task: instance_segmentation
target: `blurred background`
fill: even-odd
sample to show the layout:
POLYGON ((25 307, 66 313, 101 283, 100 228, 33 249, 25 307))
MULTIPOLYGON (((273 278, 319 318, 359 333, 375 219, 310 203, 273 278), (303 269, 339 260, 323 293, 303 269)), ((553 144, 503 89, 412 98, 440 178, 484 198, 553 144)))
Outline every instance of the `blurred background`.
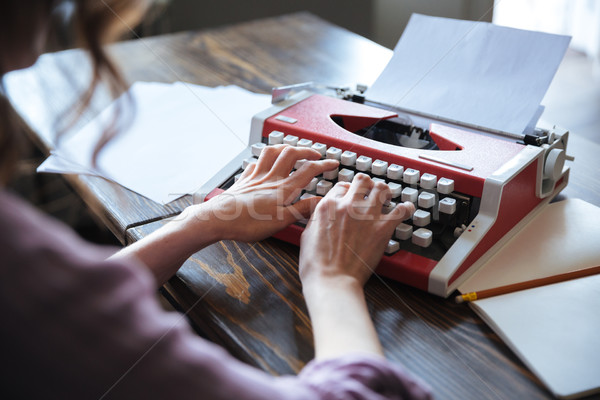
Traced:
MULTIPOLYGON (((413 13, 467 20, 490 22, 500 25, 517 28, 572 36, 570 47, 542 104, 547 108, 543 117, 550 117, 553 123, 563 126, 600 145, 600 48, 600 0, 356 0, 309 0, 297 1, 255 0, 251 2, 236 0, 221 0, 214 2, 206 2, 195 0, 154 0, 149 15, 129 38, 153 36, 191 30, 200 30, 296 12, 309 12, 323 19, 371 40, 390 49, 394 48, 413 13)), ((49 45, 51 50, 71 46, 67 37, 64 41, 49 45)))
POLYGON ((140 28, 141 36, 148 36, 186 30, 201 29, 299 11, 308 11, 324 19, 374 41, 385 47, 393 49, 413 13, 461 19, 492 22, 500 25, 572 36, 570 48, 543 103, 546 107, 545 116, 550 116, 553 122, 572 130, 592 141, 600 144, 600 0, 368 0, 307 0, 291 2, 272 0, 256 0, 249 2, 234 0, 223 0, 207 3, 194 0, 156 0, 153 18, 140 28))
POLYGON ((195 0, 155 0, 155 17, 153 22, 142 27, 143 35, 149 35, 210 27, 300 11, 308 11, 322 18, 368 38, 389 48, 393 48, 407 23, 412 13, 417 13, 463 19, 491 21, 494 0, 325 0, 282 1, 270 0, 256 0, 249 2, 234 0, 221 0, 217 2, 206 3, 195 0))
POLYGON ((569 35, 573 36, 572 46, 596 58, 600 55, 600 3, 596 0, 393 0, 304 0, 300 2, 285 2, 273 0, 257 0, 250 2, 231 0, 207 3, 191 0, 155 0, 153 21, 142 27, 143 35, 151 35, 211 27, 299 11, 308 11, 338 25, 346 28, 389 48, 393 48, 406 25, 412 13, 416 13, 461 19, 486 21, 508 26, 569 35))

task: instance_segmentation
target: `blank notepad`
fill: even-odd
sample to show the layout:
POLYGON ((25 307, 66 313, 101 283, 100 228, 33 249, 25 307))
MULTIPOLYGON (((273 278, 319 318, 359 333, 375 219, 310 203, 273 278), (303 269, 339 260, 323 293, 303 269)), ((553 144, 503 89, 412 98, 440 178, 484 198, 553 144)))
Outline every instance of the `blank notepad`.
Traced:
MULTIPOLYGON (((600 275, 591 276, 475 301, 470 305, 555 395, 562 398, 575 398, 600 391, 600 275)), ((518 233, 476 273, 459 287, 461 294, 549 276, 600 265, 600 208, 578 199, 569 199, 549 205, 518 233)))
POLYGON ((461 293, 472 292, 555 275, 575 270, 593 267, 600 265, 600 208, 579 199, 567 199, 547 206, 530 222, 516 234, 470 278, 457 288, 461 293))
POLYGON ((600 274, 587 277, 480 300, 473 303, 472 307, 556 396, 563 398, 574 398, 600 392, 600 274))

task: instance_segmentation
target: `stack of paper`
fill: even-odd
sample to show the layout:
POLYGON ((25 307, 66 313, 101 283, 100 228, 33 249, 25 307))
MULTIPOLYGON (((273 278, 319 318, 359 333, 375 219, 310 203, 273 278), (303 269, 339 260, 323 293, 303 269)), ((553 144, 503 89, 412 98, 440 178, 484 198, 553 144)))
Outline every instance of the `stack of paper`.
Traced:
POLYGON ((62 62, 62 55, 42 56, 33 68, 8 74, 4 82, 8 96, 16 109, 52 150, 52 155, 38 168, 38 172, 92 174, 104 177, 159 203, 167 203, 185 194, 192 193, 248 146, 251 119, 254 114, 270 107, 270 96, 252 93, 235 86, 211 88, 180 82, 172 84, 137 82, 128 91, 134 107, 123 96, 111 104, 109 96, 102 88, 93 100, 92 109, 81 116, 77 124, 65 130, 68 121, 63 114, 74 106, 89 83, 90 71, 88 59, 81 54, 81 64, 76 71, 62 62), (114 112, 119 106, 123 112, 123 117, 131 123, 121 127, 120 133, 103 148, 98 157, 96 167, 92 167, 92 157, 96 143, 113 118, 114 112), (60 131, 66 131, 59 139, 55 135, 60 131))

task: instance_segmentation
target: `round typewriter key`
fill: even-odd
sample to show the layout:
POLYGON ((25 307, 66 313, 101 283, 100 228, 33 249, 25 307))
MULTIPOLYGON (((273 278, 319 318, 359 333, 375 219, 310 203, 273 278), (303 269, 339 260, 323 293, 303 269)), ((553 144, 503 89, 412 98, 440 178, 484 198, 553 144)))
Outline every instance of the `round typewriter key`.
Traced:
POLYGON ((420 171, 410 168, 409 168, 404 171, 403 176, 403 181, 407 184, 417 184, 419 181, 420 171))
POLYGON ((411 202, 416 203, 418 199, 418 190, 413 188, 407 187, 402 190, 401 197, 402 202, 408 201, 411 202))
POLYGON ((404 171, 404 167, 401 166, 396 164, 391 164, 387 169, 387 175, 388 179, 395 180, 400 180, 402 177, 404 171))
POLYGON ((268 144, 271 145, 281 144, 283 143, 284 133, 279 131, 273 131, 269 134, 268 139, 268 144))
POLYGON ((437 185, 437 191, 440 193, 444 194, 448 194, 454 191, 454 180, 446 178, 440 178, 437 185))
POLYGON ((347 169, 343 168, 345 169, 340 170, 338 174, 338 181, 343 182, 352 182, 352 181, 354 177, 354 171, 347 169))
POLYGON ((399 242, 398 242, 394 240, 390 239, 387 244, 386 246, 385 253, 388 254, 392 254, 396 252, 400 249, 399 242))
POLYGON ((389 182, 388 185, 392 194, 392 198, 395 198, 400 196, 402 191, 402 187, 400 184, 393 182, 389 182))
POLYGON ((349 151, 344 151, 341 155, 341 164, 345 166, 354 166, 355 163, 357 159, 357 154, 353 152, 349 151))
POLYGON ((283 142, 285 144, 287 144, 291 146, 296 146, 298 142, 299 138, 296 136, 292 135, 288 135, 284 137, 283 142))
POLYGON ((424 189, 432 189, 436 188, 437 176, 432 174, 426 173, 425 173, 421 176, 420 183, 421 187, 424 189))
POLYGON ((261 142, 259 142, 252 145, 251 148, 252 155, 256 157, 259 157, 264 147, 266 147, 266 144, 261 142))
POLYGON ((422 228, 420 228, 413 232, 412 238, 412 242, 417 245, 421 247, 428 247, 431 245, 433 237, 432 231, 428 229, 422 228))
POLYGON ((413 229, 412 225, 407 224, 405 223, 401 223, 396 227, 395 232, 395 237, 401 240, 406 240, 410 239, 412 235, 413 229))
POLYGON ((360 171, 365 172, 370 170, 372 163, 372 159, 369 157, 365 156, 361 156, 356 159, 356 169, 360 171))
POLYGON ((427 209, 431 208, 435 205, 436 199, 436 195, 432 193, 427 192, 423 192, 419 194, 418 199, 418 206, 422 208, 427 209))
POLYGON ((317 151, 321 154, 321 157, 325 157, 327 149, 326 145, 321 143, 315 143, 310 147, 313 149, 317 151))
POLYGON ((439 211, 442 213, 448 214, 450 215, 455 213, 457 204, 455 199, 450 197, 445 197, 444 199, 440 200, 439 205, 439 211))
POLYGON ((326 152, 326 157, 327 159, 331 159, 340 160, 341 159, 342 151, 343 150, 334 147, 330 147, 326 152))
POLYGON ((385 175, 387 171, 388 165, 389 164, 385 161, 379 160, 375 160, 371 166, 371 170, 374 175, 385 175))
POLYGON ((242 165, 242 169, 245 170, 248 166, 249 165, 257 162, 257 159, 252 157, 253 158, 248 158, 243 160, 242 165))
POLYGON ((317 194, 323 196, 327 194, 332 187, 333 183, 329 181, 325 180, 321 180, 317 183, 316 192, 317 194))
POLYGON ((306 139, 303 138, 298 141, 297 146, 300 147, 310 148, 313 144, 314 143, 310 140, 306 139))
POLYGON ((413 219, 413 224, 416 226, 423 227, 429 225, 429 224, 431 220, 431 216, 430 212, 420 209, 419 209, 414 212, 412 219, 413 219))

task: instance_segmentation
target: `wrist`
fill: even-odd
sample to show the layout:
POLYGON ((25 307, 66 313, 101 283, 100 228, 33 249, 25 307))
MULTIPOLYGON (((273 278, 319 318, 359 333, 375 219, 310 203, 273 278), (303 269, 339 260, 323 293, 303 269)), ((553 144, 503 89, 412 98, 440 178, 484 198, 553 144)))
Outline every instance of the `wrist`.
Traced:
POLYGON ((188 206, 172 223, 174 224, 178 222, 182 224, 178 229, 185 234, 184 240, 192 242, 192 254, 197 251, 224 238, 222 225, 209 210, 204 204, 188 206))
POLYGON ((320 274, 315 274, 315 276, 302 278, 302 287, 303 293, 308 302, 311 299, 318 299, 317 301, 323 300, 330 296, 338 296, 343 293, 352 296, 357 296, 364 297, 364 288, 362 283, 355 277, 347 275, 320 274))
POLYGON ((361 281, 351 276, 343 275, 339 276, 323 276, 303 282, 303 292, 312 324, 315 347, 315 358, 320 359, 329 358, 357 352, 382 355, 382 349, 369 313, 363 287, 361 281))
POLYGON ((301 246, 300 263, 299 267, 300 277, 304 291, 311 290, 318 290, 334 288, 341 290, 356 292, 362 292, 365 283, 370 275, 362 265, 356 265, 355 259, 346 257, 338 257, 335 255, 328 255, 324 258, 309 252, 305 253, 301 246))

